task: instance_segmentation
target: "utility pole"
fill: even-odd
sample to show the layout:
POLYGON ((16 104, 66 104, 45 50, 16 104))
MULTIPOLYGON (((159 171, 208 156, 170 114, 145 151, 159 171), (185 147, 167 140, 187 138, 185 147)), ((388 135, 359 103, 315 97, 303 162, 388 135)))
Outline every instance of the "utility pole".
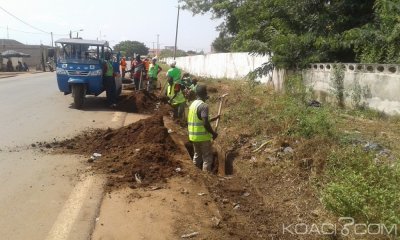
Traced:
POLYGON ((174 61, 176 57, 177 45, 178 30, 179 24, 179 17, 180 7, 178 4, 178 12, 177 17, 176 32, 175 40, 174 55, 174 61))
POLYGON ((157 53, 156 55, 158 58, 160 49, 159 40, 159 34, 157 34, 157 53))
POLYGON ((156 55, 155 48, 155 42, 152 42, 153 49, 152 47, 153 51, 153 54, 156 55))
POLYGON ((51 46, 54 47, 53 36, 53 32, 51 32, 51 46))
POLYGON ((9 29, 7 24, 7 39, 9 39, 9 29))

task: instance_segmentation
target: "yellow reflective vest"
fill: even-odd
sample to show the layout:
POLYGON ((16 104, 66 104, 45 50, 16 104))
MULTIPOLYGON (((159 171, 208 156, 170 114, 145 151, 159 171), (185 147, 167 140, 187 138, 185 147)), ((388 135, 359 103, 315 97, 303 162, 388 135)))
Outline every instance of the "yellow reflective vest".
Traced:
POLYGON ((107 64, 107 69, 105 75, 106 76, 108 77, 112 77, 113 75, 113 68, 112 63, 113 62, 109 61, 104 62, 107 64))
POLYGON ((205 129, 204 125, 204 121, 198 118, 197 113, 197 111, 198 107, 204 102, 201 100, 196 100, 190 105, 189 109, 188 118, 188 124, 189 140, 193 142, 198 142, 209 141, 212 139, 212 135, 205 129))
MULTIPOLYGON (((174 106, 175 105, 177 105, 186 101, 186 100, 182 92, 182 90, 180 90, 177 94, 177 96, 173 99, 171 104, 174 106)), ((171 99, 172 99, 175 94, 175 87, 176 83, 172 83, 174 84, 172 86, 168 84, 167 93, 168 98, 171 99)))

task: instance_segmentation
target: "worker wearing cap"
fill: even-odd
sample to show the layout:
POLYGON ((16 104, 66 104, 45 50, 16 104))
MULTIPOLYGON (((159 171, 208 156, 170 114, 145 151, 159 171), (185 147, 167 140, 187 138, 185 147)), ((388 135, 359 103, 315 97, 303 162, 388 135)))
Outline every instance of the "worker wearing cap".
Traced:
POLYGON ((206 86, 202 85, 198 85, 196 89, 197 99, 191 104, 189 108, 188 119, 188 127, 189 139, 193 144, 194 149, 194 153, 193 162, 196 166, 204 171, 211 171, 213 161, 213 157, 211 140, 217 138, 218 134, 211 128, 210 122, 217 120, 219 117, 219 115, 214 118, 209 119, 209 106, 204 102, 208 99, 206 86))
POLYGON ((157 85, 158 75, 162 70, 162 69, 157 62, 157 58, 153 58, 152 61, 152 63, 150 64, 148 72, 149 80, 147 88, 148 92, 153 92, 157 85))
POLYGON ((172 78, 174 82, 179 82, 181 79, 181 71, 180 69, 176 67, 176 61, 173 61, 170 65, 171 68, 167 71, 167 77, 171 77, 172 78))

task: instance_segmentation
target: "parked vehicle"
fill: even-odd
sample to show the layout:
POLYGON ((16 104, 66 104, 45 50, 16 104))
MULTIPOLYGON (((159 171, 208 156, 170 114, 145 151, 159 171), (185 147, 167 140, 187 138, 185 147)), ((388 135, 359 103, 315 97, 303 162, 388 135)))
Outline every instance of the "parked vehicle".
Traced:
MULTIPOLYGON (((57 58, 56 67, 56 73, 59 90, 66 95, 72 93, 74 101, 74 106, 78 109, 82 108, 84 101, 86 95, 92 95, 97 96, 105 90, 103 82, 103 72, 102 68, 104 61, 105 52, 109 50, 112 54, 112 49, 108 46, 108 42, 104 41, 76 39, 71 38, 57 40, 56 43, 61 45, 57 58)), ((122 82, 121 77, 115 77, 117 95, 120 95, 122 88, 122 82)), ((119 55, 113 60, 117 63, 119 63, 119 55)), ((117 68, 115 71, 119 71, 117 68)))

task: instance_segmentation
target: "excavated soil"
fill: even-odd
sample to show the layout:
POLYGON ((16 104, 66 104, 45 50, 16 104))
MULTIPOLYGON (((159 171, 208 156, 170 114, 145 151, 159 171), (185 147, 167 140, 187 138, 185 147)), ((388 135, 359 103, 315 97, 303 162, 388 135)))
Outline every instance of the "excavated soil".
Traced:
POLYGON ((128 93, 124 93, 124 94, 120 96, 120 100, 118 103, 116 110, 123 111, 121 112, 136 113, 151 113, 158 108, 159 104, 156 103, 161 101, 160 100, 155 94, 148 93, 147 91, 129 91, 128 93))
POLYGON ((59 151, 71 153, 82 154, 88 156, 88 162, 92 164, 92 168, 97 171, 103 173, 107 173, 109 177, 108 186, 113 187, 126 186, 127 184, 132 188, 148 185, 157 182, 162 182, 166 179, 174 175, 179 175, 179 171, 175 170, 181 166, 180 162, 175 159, 175 155, 179 153, 164 125, 162 115, 158 114, 116 130, 109 129, 105 130, 94 130, 82 133, 74 138, 59 143, 59 151), (93 153, 100 153, 101 157, 93 157, 93 153))

